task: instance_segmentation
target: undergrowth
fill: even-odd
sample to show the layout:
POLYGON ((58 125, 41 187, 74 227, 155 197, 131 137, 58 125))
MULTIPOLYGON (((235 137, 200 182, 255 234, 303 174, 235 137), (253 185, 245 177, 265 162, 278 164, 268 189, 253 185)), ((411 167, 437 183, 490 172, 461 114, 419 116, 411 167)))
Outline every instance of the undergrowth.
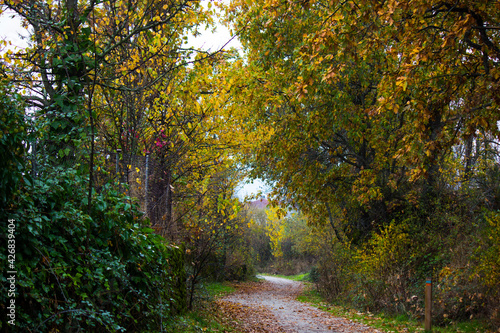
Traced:
POLYGON ((182 332, 186 333, 203 332, 239 332, 234 328, 224 319, 214 303, 210 303, 203 306, 204 307, 199 307, 181 316, 177 317, 167 325, 165 332, 172 333, 177 333, 182 332))
POLYGON ((173 333, 183 332, 187 333, 202 332, 238 332, 237 328, 234 328, 232 324, 219 310, 218 305, 213 301, 218 298, 222 297, 235 291, 235 288, 226 282, 211 282, 203 285, 199 299, 193 310, 175 318, 169 322, 166 328, 166 332, 173 333))
MULTIPOLYGON (((345 318, 368 325, 374 328, 388 332, 420 332, 424 331, 424 323, 413 319, 409 316, 404 314, 393 315, 381 312, 381 313, 362 312, 348 307, 341 304, 334 304, 327 302, 315 288, 313 284, 308 283, 301 295, 297 297, 297 300, 310 304, 324 311, 330 312, 335 316, 345 318)), ((493 332, 484 321, 476 320, 471 320, 462 322, 453 322, 444 327, 433 326, 432 332, 439 333, 462 333, 493 332)))

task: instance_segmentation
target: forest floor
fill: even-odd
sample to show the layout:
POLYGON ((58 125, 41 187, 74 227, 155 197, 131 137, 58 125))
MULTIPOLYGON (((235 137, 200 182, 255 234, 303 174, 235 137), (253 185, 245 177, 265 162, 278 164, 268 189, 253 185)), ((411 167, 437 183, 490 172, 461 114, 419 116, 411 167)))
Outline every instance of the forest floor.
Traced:
POLYGON ((329 313, 295 300, 304 287, 303 283, 276 277, 264 276, 259 276, 265 282, 247 282, 236 285, 237 291, 216 301, 220 311, 232 319, 231 325, 236 326, 239 331, 251 333, 258 332, 295 332, 299 333, 312 332, 361 332, 372 333, 380 331, 365 325, 354 322, 348 319, 335 317, 329 313))

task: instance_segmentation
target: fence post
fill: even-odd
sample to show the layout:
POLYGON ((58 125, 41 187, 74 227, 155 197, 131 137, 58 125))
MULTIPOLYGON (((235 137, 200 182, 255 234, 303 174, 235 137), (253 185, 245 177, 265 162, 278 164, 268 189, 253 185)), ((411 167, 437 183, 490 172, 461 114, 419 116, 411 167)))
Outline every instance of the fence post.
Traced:
POLYGON ((146 216, 149 216, 148 211, 148 187, 149 169, 149 154, 146 154, 146 158, 145 175, 145 210, 146 216))
POLYGON ((432 319, 431 321, 432 313, 432 281, 430 277, 426 279, 425 292, 425 330, 429 332, 432 330, 432 319))

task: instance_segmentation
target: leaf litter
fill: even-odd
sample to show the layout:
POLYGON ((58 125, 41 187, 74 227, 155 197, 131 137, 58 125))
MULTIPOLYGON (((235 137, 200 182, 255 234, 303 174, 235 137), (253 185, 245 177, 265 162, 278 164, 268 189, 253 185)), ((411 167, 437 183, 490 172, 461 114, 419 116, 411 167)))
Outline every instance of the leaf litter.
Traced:
POLYGON ((365 325, 343 318, 336 317, 331 314, 296 300, 303 287, 303 283, 275 277, 259 276, 266 282, 248 282, 236 285, 237 291, 216 301, 217 305, 222 313, 229 318, 231 325, 243 333, 258 333, 265 332, 274 333, 345 332, 375 333, 380 331, 365 325))

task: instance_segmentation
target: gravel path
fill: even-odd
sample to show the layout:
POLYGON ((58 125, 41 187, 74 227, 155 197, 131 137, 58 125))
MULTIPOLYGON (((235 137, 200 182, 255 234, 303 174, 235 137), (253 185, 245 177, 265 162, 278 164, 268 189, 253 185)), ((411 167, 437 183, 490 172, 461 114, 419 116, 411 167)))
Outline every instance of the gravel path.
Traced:
POLYGON ((299 333, 318 332, 360 332, 373 333, 379 331, 364 325, 342 318, 333 317, 330 313, 325 312, 296 300, 303 287, 302 283, 281 278, 264 276, 257 276, 267 281, 247 288, 241 288, 236 292, 223 298, 220 306, 237 306, 239 312, 244 314, 237 320, 246 322, 246 331, 251 332, 295 332, 299 333))

